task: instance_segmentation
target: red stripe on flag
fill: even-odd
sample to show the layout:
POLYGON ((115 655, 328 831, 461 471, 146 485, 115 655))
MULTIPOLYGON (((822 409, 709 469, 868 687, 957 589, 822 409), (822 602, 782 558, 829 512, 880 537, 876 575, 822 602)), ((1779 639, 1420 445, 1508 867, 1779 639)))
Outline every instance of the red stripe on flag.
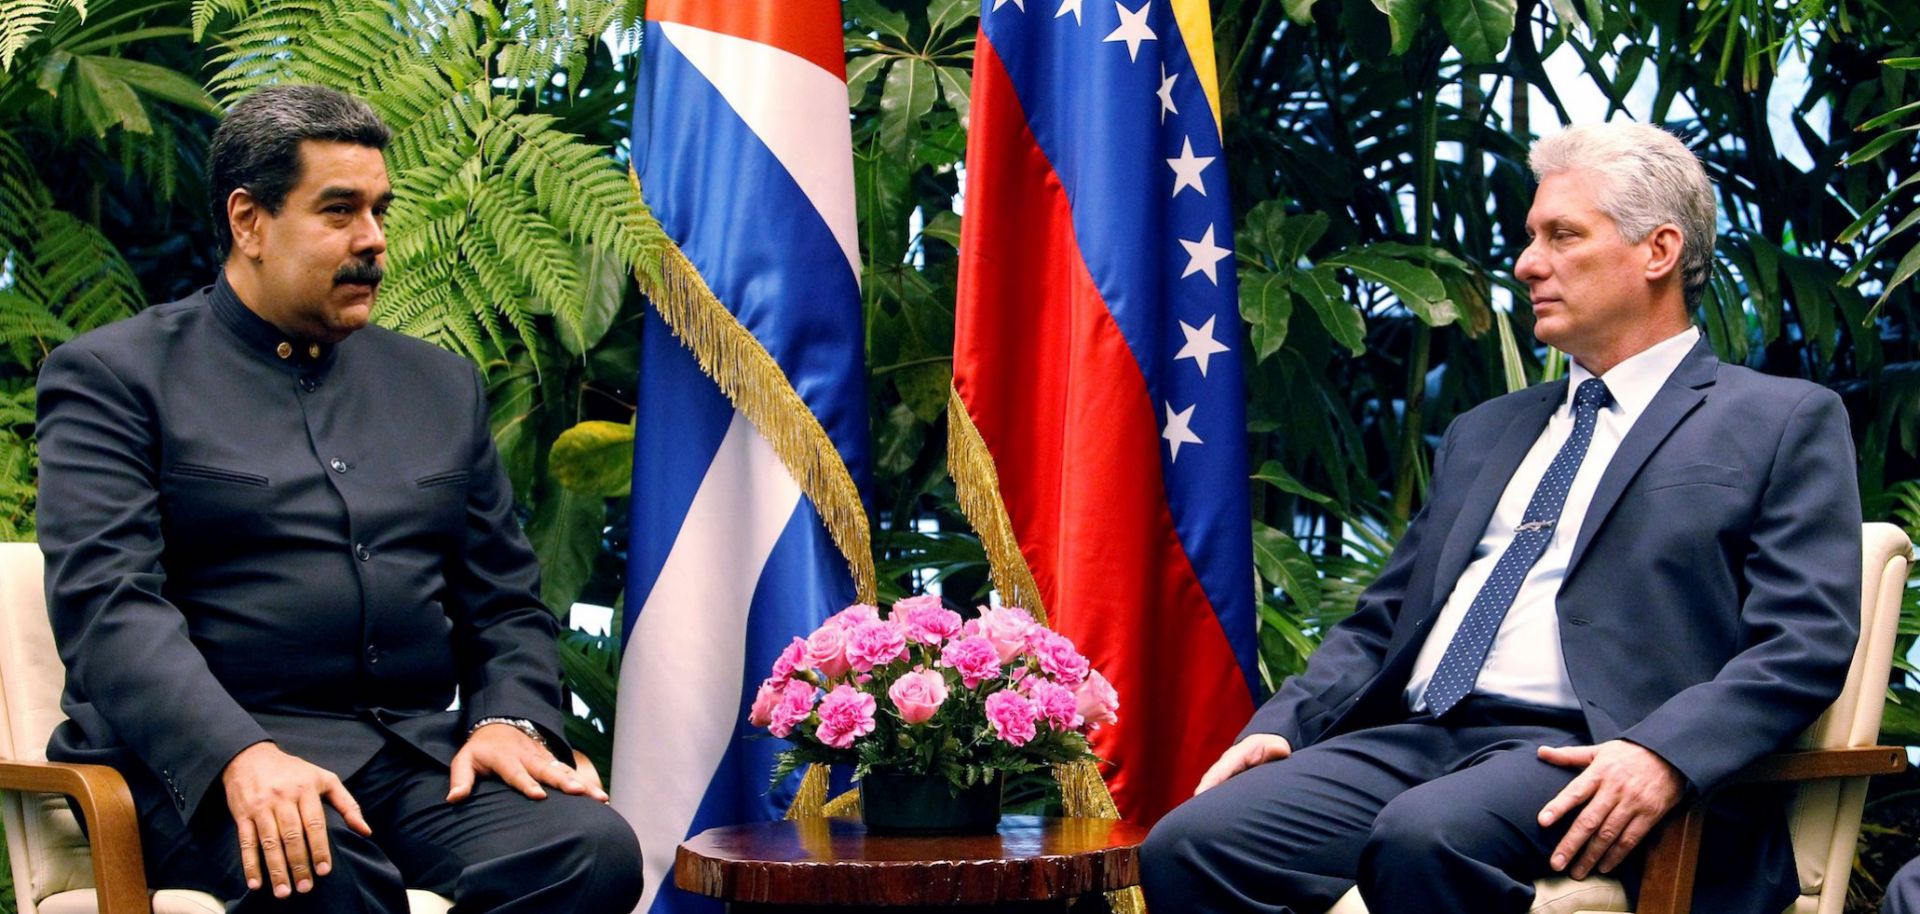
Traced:
POLYGON ((1111 762, 1107 779, 1124 818, 1150 824, 1184 799, 1252 713, 1252 701, 1228 641, 1175 532, 1161 473, 1160 428, 1145 382, 1078 249, 1067 195, 1031 132, 1003 64, 983 33, 976 50, 957 312, 954 384, 996 461, 1001 495, 1054 627, 1072 638, 1121 695, 1120 722, 1095 733, 1095 751, 1111 762))
POLYGON ((776 47, 812 62, 845 81, 845 63, 840 0, 658 0, 647 3, 645 15, 648 20, 679 23, 776 47))

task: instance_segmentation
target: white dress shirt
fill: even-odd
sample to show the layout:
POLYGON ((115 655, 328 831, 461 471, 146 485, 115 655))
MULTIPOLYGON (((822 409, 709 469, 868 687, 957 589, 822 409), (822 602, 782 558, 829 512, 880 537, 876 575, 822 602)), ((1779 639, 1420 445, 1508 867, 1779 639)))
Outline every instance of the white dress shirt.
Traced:
MULTIPOLYGON (((1496 635, 1471 694, 1490 695, 1546 707, 1576 709, 1580 705, 1566 673, 1555 602, 1590 502, 1606 469, 1628 431, 1699 338, 1699 331, 1691 327, 1617 364, 1604 377, 1612 403, 1599 411, 1593 435, 1543 554, 1530 569, 1496 635)), ((1410 708, 1419 713, 1426 708, 1425 691, 1443 655, 1473 601, 1511 541, 1537 486, 1575 426, 1571 398, 1581 382, 1594 375, 1575 361, 1571 370, 1566 397, 1510 480, 1484 532, 1419 653, 1405 693, 1410 708)))

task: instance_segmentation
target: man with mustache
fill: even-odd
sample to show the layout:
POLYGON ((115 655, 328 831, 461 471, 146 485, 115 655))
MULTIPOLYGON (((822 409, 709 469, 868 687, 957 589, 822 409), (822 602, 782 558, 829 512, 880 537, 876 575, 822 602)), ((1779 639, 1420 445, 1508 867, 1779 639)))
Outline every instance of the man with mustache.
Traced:
MULTIPOLYGON (((1182 805, 1157 825, 1142 848, 1143 887, 1153 910, 1319 914, 1356 886, 1372 914, 1519 914, 1532 908, 1536 878, 1611 873, 1635 885, 1642 841, 1684 799, 1709 795, 1738 770, 1789 743, 1839 694, 1857 637, 1862 539, 1851 435, 1839 396, 1824 387, 1721 363, 1691 320, 1711 271, 1716 230, 1714 192, 1695 154, 1657 126, 1617 123, 1569 129, 1534 145, 1528 161, 1538 182, 1513 275, 1528 287, 1536 337, 1571 357, 1569 377, 1491 400, 1457 418, 1437 447, 1428 500, 1349 619, 1332 628, 1303 673, 1284 682, 1182 805)), ((1778 914, 1799 892, 1779 795, 1765 791, 1711 802, 1693 910, 1723 914, 1778 914)))
POLYGON ((402 912, 407 886, 452 896, 462 912, 629 912, 640 894, 639 847, 595 781, 569 765, 552 614, 539 602, 537 563, 513 517, 513 495, 492 443, 482 377, 468 361, 420 341, 368 325, 386 256, 385 215, 393 196, 382 157, 390 133, 364 101, 322 87, 288 86, 259 90, 236 104, 211 141, 208 170, 215 222, 228 257, 213 286, 73 340, 50 353, 39 380, 40 526, 50 614, 67 672, 63 723, 50 739, 49 758, 112 765, 126 776, 140 812, 146 870, 153 885, 208 890, 241 911, 402 912))

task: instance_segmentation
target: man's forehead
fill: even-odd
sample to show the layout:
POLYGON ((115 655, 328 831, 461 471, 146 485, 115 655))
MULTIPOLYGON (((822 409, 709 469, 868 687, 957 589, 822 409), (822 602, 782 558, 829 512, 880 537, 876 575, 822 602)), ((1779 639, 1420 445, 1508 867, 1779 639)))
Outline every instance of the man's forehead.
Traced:
POLYGON ((1528 216, 1528 222, 1543 222, 1564 219, 1590 219, 1605 216, 1599 209, 1597 192, 1600 178, 1588 172, 1575 170, 1552 173, 1542 178, 1536 190, 1528 216))
POLYGON ((342 188, 372 197, 390 194, 390 186, 382 150, 355 143, 309 139, 301 141, 299 148, 299 179, 294 189, 294 194, 327 192, 327 196, 338 196, 337 191, 342 188))

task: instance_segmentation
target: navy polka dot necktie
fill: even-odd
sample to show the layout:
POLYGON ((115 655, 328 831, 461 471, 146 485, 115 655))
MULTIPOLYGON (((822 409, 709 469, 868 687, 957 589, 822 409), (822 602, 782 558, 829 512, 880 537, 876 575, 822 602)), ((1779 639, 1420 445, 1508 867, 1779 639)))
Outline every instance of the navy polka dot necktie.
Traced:
POLYGON ((1492 573, 1476 595, 1435 670, 1425 694, 1429 710, 1436 717, 1443 716, 1472 691, 1490 647, 1525 578, 1550 543, 1569 490, 1587 450, 1597 422, 1597 412, 1611 401, 1610 393, 1601 379, 1591 378, 1581 383, 1574 396, 1575 423, 1571 435, 1556 455, 1531 498, 1513 538, 1497 562, 1492 573))

